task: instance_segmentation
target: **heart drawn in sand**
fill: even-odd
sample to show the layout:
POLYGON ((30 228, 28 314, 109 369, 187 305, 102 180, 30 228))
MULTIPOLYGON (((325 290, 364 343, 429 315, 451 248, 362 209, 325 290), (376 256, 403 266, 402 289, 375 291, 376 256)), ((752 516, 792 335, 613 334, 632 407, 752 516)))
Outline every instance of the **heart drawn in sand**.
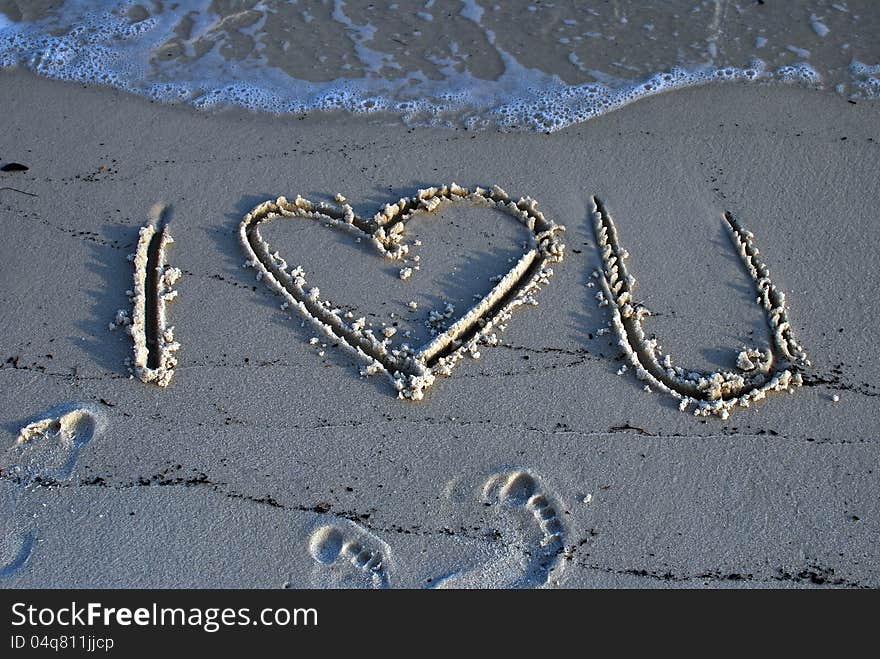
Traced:
MULTIPOLYGON (((563 261, 564 248, 559 235, 565 228, 545 218, 536 201, 526 196, 514 202, 500 187, 467 189, 453 184, 419 190, 416 195, 385 206, 372 218, 366 219, 357 216, 341 195, 336 196, 337 205, 311 202, 298 196, 292 203, 283 197, 261 203, 244 216, 239 228, 239 238, 247 259, 245 265, 257 269, 257 276, 286 300, 283 309, 292 306, 329 336, 364 362, 363 375, 384 372, 391 380, 400 398, 421 400, 438 375, 449 375, 456 364, 467 354, 478 357, 480 344, 491 345, 498 342, 494 332, 502 330, 515 308, 524 304, 535 304, 534 294, 548 282, 553 273, 550 264, 563 261), (356 238, 370 243, 383 257, 403 260, 410 249, 403 237, 406 223, 418 213, 430 213, 449 203, 465 203, 499 209, 520 221, 529 231, 525 251, 510 270, 498 280, 492 289, 446 329, 420 348, 414 349, 405 344, 393 348, 390 336, 377 337, 361 317, 352 321, 318 295, 320 289, 308 286, 302 267, 290 268, 277 251, 273 253, 259 232, 260 225, 279 218, 316 220, 326 225, 348 231, 356 238)), ((403 267, 400 278, 408 278, 413 270, 403 267)))

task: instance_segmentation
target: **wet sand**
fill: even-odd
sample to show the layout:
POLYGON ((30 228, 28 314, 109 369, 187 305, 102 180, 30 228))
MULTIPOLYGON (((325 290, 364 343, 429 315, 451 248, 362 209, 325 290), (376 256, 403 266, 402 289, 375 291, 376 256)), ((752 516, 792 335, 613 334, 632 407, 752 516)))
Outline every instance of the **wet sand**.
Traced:
MULTIPOLYGON (((430 587, 879 586, 878 552, 878 312, 875 208, 880 197, 879 106, 795 87, 722 84, 659 95, 551 135, 420 129, 347 116, 283 118, 228 111, 213 114, 152 103, 120 92, 2 73, 0 163, 23 162, 28 171, 0 173, 2 324, 3 538, 4 587, 430 587), (306 322, 247 267, 238 236, 239 222, 257 203, 283 195, 331 202, 338 191, 363 218, 425 187, 453 182, 467 187, 500 185, 515 199, 529 194, 551 221, 566 226, 564 258, 532 305, 516 308, 497 340, 436 381, 421 401, 400 400, 388 378, 360 375, 363 364, 306 322), (734 368, 742 346, 768 347, 766 317, 721 216, 730 210, 750 232, 786 301, 792 330, 812 362, 794 393, 777 392, 726 419, 681 413, 676 398, 646 387, 625 364, 607 306, 597 306, 594 271, 602 267, 593 230, 591 195, 601 197, 627 250, 637 299, 653 313, 643 323, 680 365, 707 371, 734 368), (108 326, 129 301, 138 232, 155 202, 166 203, 173 240, 166 261, 183 272, 166 318, 181 346, 172 382, 165 388, 130 377, 131 336, 108 326), (16 447, 20 429, 43 418, 65 418, 47 432, 16 447)), ((522 228, 502 213, 474 206, 451 206, 407 223, 407 240, 418 241, 419 271, 401 280, 401 266, 321 222, 272 223, 264 235, 290 266, 302 265, 310 283, 344 312, 419 343, 474 304, 522 251, 522 228), (449 303, 455 312, 426 326, 449 303)))

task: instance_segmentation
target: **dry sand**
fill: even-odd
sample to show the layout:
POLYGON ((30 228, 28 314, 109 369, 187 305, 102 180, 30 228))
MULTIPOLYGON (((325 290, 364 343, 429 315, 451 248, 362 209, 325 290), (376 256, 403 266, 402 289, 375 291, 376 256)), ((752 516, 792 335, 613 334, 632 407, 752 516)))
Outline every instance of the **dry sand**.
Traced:
MULTIPOLYGON (((4 524, 0 573, 3 587, 561 586, 575 587, 880 586, 880 486, 877 479, 880 406, 876 206, 880 197, 880 106, 796 88, 725 84, 660 95, 552 135, 417 129, 348 117, 277 118, 234 111, 212 114, 160 105, 119 93, 6 72, 0 75, 0 163, 24 162, 27 172, 0 173, 2 333, 0 381, 4 524), (362 217, 425 186, 453 182, 470 187, 500 185, 516 198, 530 194, 552 221, 565 225, 566 257, 532 306, 516 309, 497 346, 486 346, 429 389, 423 402, 400 401, 386 378, 359 376, 360 362, 332 345, 246 268, 236 232, 243 215, 258 203, 282 195, 330 201, 340 191, 362 217), (655 314, 644 322, 679 363, 695 369, 732 369, 742 346, 768 346, 766 324, 754 288, 725 231, 721 212, 731 210, 752 232, 776 284, 786 295, 794 332, 812 360, 803 389, 776 394, 723 420, 680 413, 675 398, 646 390, 630 369, 618 377, 623 355, 608 327, 609 309, 597 306, 591 273, 600 266, 590 215, 591 194, 600 196, 614 219, 637 283, 637 297, 655 314), (166 313, 180 347, 173 383, 163 389, 128 376, 131 337, 107 328, 119 309, 131 309, 132 254, 149 208, 166 202, 175 243, 165 255, 183 273, 166 313)), ((449 302, 462 314, 522 252, 523 229, 495 210, 454 206, 408 224, 407 237, 421 240, 419 270, 403 281, 399 262, 385 260, 349 235, 313 222, 273 223, 264 234, 290 266, 301 265, 322 296, 381 329, 398 323, 393 341, 430 336, 423 320, 449 302)))

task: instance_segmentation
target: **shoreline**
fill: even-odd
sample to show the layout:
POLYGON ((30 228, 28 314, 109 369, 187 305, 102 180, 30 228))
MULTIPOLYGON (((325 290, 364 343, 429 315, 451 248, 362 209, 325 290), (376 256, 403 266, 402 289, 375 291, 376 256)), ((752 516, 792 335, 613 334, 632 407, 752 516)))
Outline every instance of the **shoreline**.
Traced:
POLYGON ((473 0, 424 7, 419 13, 387 10, 378 5, 301 9, 277 0, 243 10, 215 4, 194 16, 180 5, 137 5, 124 9, 103 1, 85 7, 73 4, 20 7, 8 4, 0 17, 0 63, 17 64, 60 80, 111 81, 116 87, 157 99, 187 99, 196 106, 220 101, 246 107, 290 111, 344 107, 354 112, 383 108, 401 116, 438 113, 457 122, 559 128, 601 113, 636 96, 652 95, 660 89, 698 83, 705 78, 760 78, 818 84, 843 96, 878 98, 878 52, 875 41, 879 16, 863 2, 828 5, 802 0, 783 7, 765 3, 694 5, 684 0, 670 0, 661 8, 594 2, 562 7, 521 2, 484 6, 473 0))

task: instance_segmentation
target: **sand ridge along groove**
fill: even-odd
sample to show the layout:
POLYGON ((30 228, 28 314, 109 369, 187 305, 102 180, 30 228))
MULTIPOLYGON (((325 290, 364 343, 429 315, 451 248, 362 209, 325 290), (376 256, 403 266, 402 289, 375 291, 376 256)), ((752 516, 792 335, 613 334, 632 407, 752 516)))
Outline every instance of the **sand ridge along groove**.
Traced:
POLYGON ((38 488, 53 488, 70 475, 82 450, 103 430, 106 422, 102 412, 90 405, 77 403, 56 407, 21 429, 14 443, 0 458, 0 478, 8 508, 1 511, 3 532, 0 541, 0 578, 15 573, 27 563, 37 542, 37 525, 42 510, 32 499, 31 493, 38 488))
MULTIPOLYGON (((537 304, 534 295, 554 274, 550 264, 562 262, 565 248, 558 235, 565 229, 543 216, 535 200, 527 196, 515 201, 500 187, 467 189, 453 184, 418 190, 416 195, 384 206, 373 218, 365 219, 357 216, 341 195, 336 196, 337 205, 322 203, 316 204, 299 196, 292 202, 283 197, 261 203, 246 214, 239 227, 240 243, 247 257, 246 266, 256 268, 258 277, 285 299, 282 309, 292 306, 365 364, 360 374, 386 373, 401 399, 421 400, 438 375, 450 375, 454 367, 466 355, 480 357, 479 345, 497 343, 496 331, 501 331, 515 308, 525 304, 537 304), (468 203, 501 210, 522 222, 529 230, 528 247, 512 268, 498 280, 493 289, 442 332, 416 350, 405 343, 393 348, 390 336, 378 337, 358 318, 351 321, 320 296, 318 287, 308 287, 302 267, 289 268, 287 262, 260 236, 259 225, 279 218, 316 220, 328 226, 344 229, 360 240, 365 240, 386 258, 403 260, 410 249, 403 236, 406 223, 418 213, 430 213, 449 203, 468 203)), ((400 270, 401 279, 411 278, 414 268, 405 267, 400 270)))
POLYGON ((172 288, 182 274, 178 268, 168 266, 166 262, 166 249, 173 242, 167 222, 167 207, 161 204, 155 204, 150 211, 148 223, 140 229, 136 252, 128 257, 134 264, 134 288, 129 293, 133 310, 130 319, 125 310, 119 310, 114 321, 110 325, 111 330, 125 325, 133 340, 133 357, 129 368, 143 383, 153 382, 162 388, 169 384, 178 361, 175 353, 179 350, 180 344, 174 340, 174 327, 167 324, 166 307, 167 302, 177 297, 178 292, 172 288))
POLYGON ((695 372, 673 365, 670 356, 664 353, 656 340, 646 338, 641 318, 651 314, 632 297, 637 280, 627 271, 625 260, 629 255, 620 245, 615 224, 599 199, 593 196, 594 228, 602 264, 600 276, 604 291, 601 295, 600 305, 611 307, 613 328, 624 351, 638 378, 680 400, 679 408, 684 412, 693 403, 695 416, 718 415, 725 420, 736 406, 745 407, 764 398, 770 392, 784 390, 791 392, 803 383, 802 372, 810 363, 804 350, 793 336, 786 309, 784 293, 771 282, 769 270, 759 257, 752 233, 746 230, 731 213, 725 211, 723 218, 734 245, 755 285, 758 303, 764 310, 769 329, 771 350, 744 347, 738 355, 735 371, 695 372))

